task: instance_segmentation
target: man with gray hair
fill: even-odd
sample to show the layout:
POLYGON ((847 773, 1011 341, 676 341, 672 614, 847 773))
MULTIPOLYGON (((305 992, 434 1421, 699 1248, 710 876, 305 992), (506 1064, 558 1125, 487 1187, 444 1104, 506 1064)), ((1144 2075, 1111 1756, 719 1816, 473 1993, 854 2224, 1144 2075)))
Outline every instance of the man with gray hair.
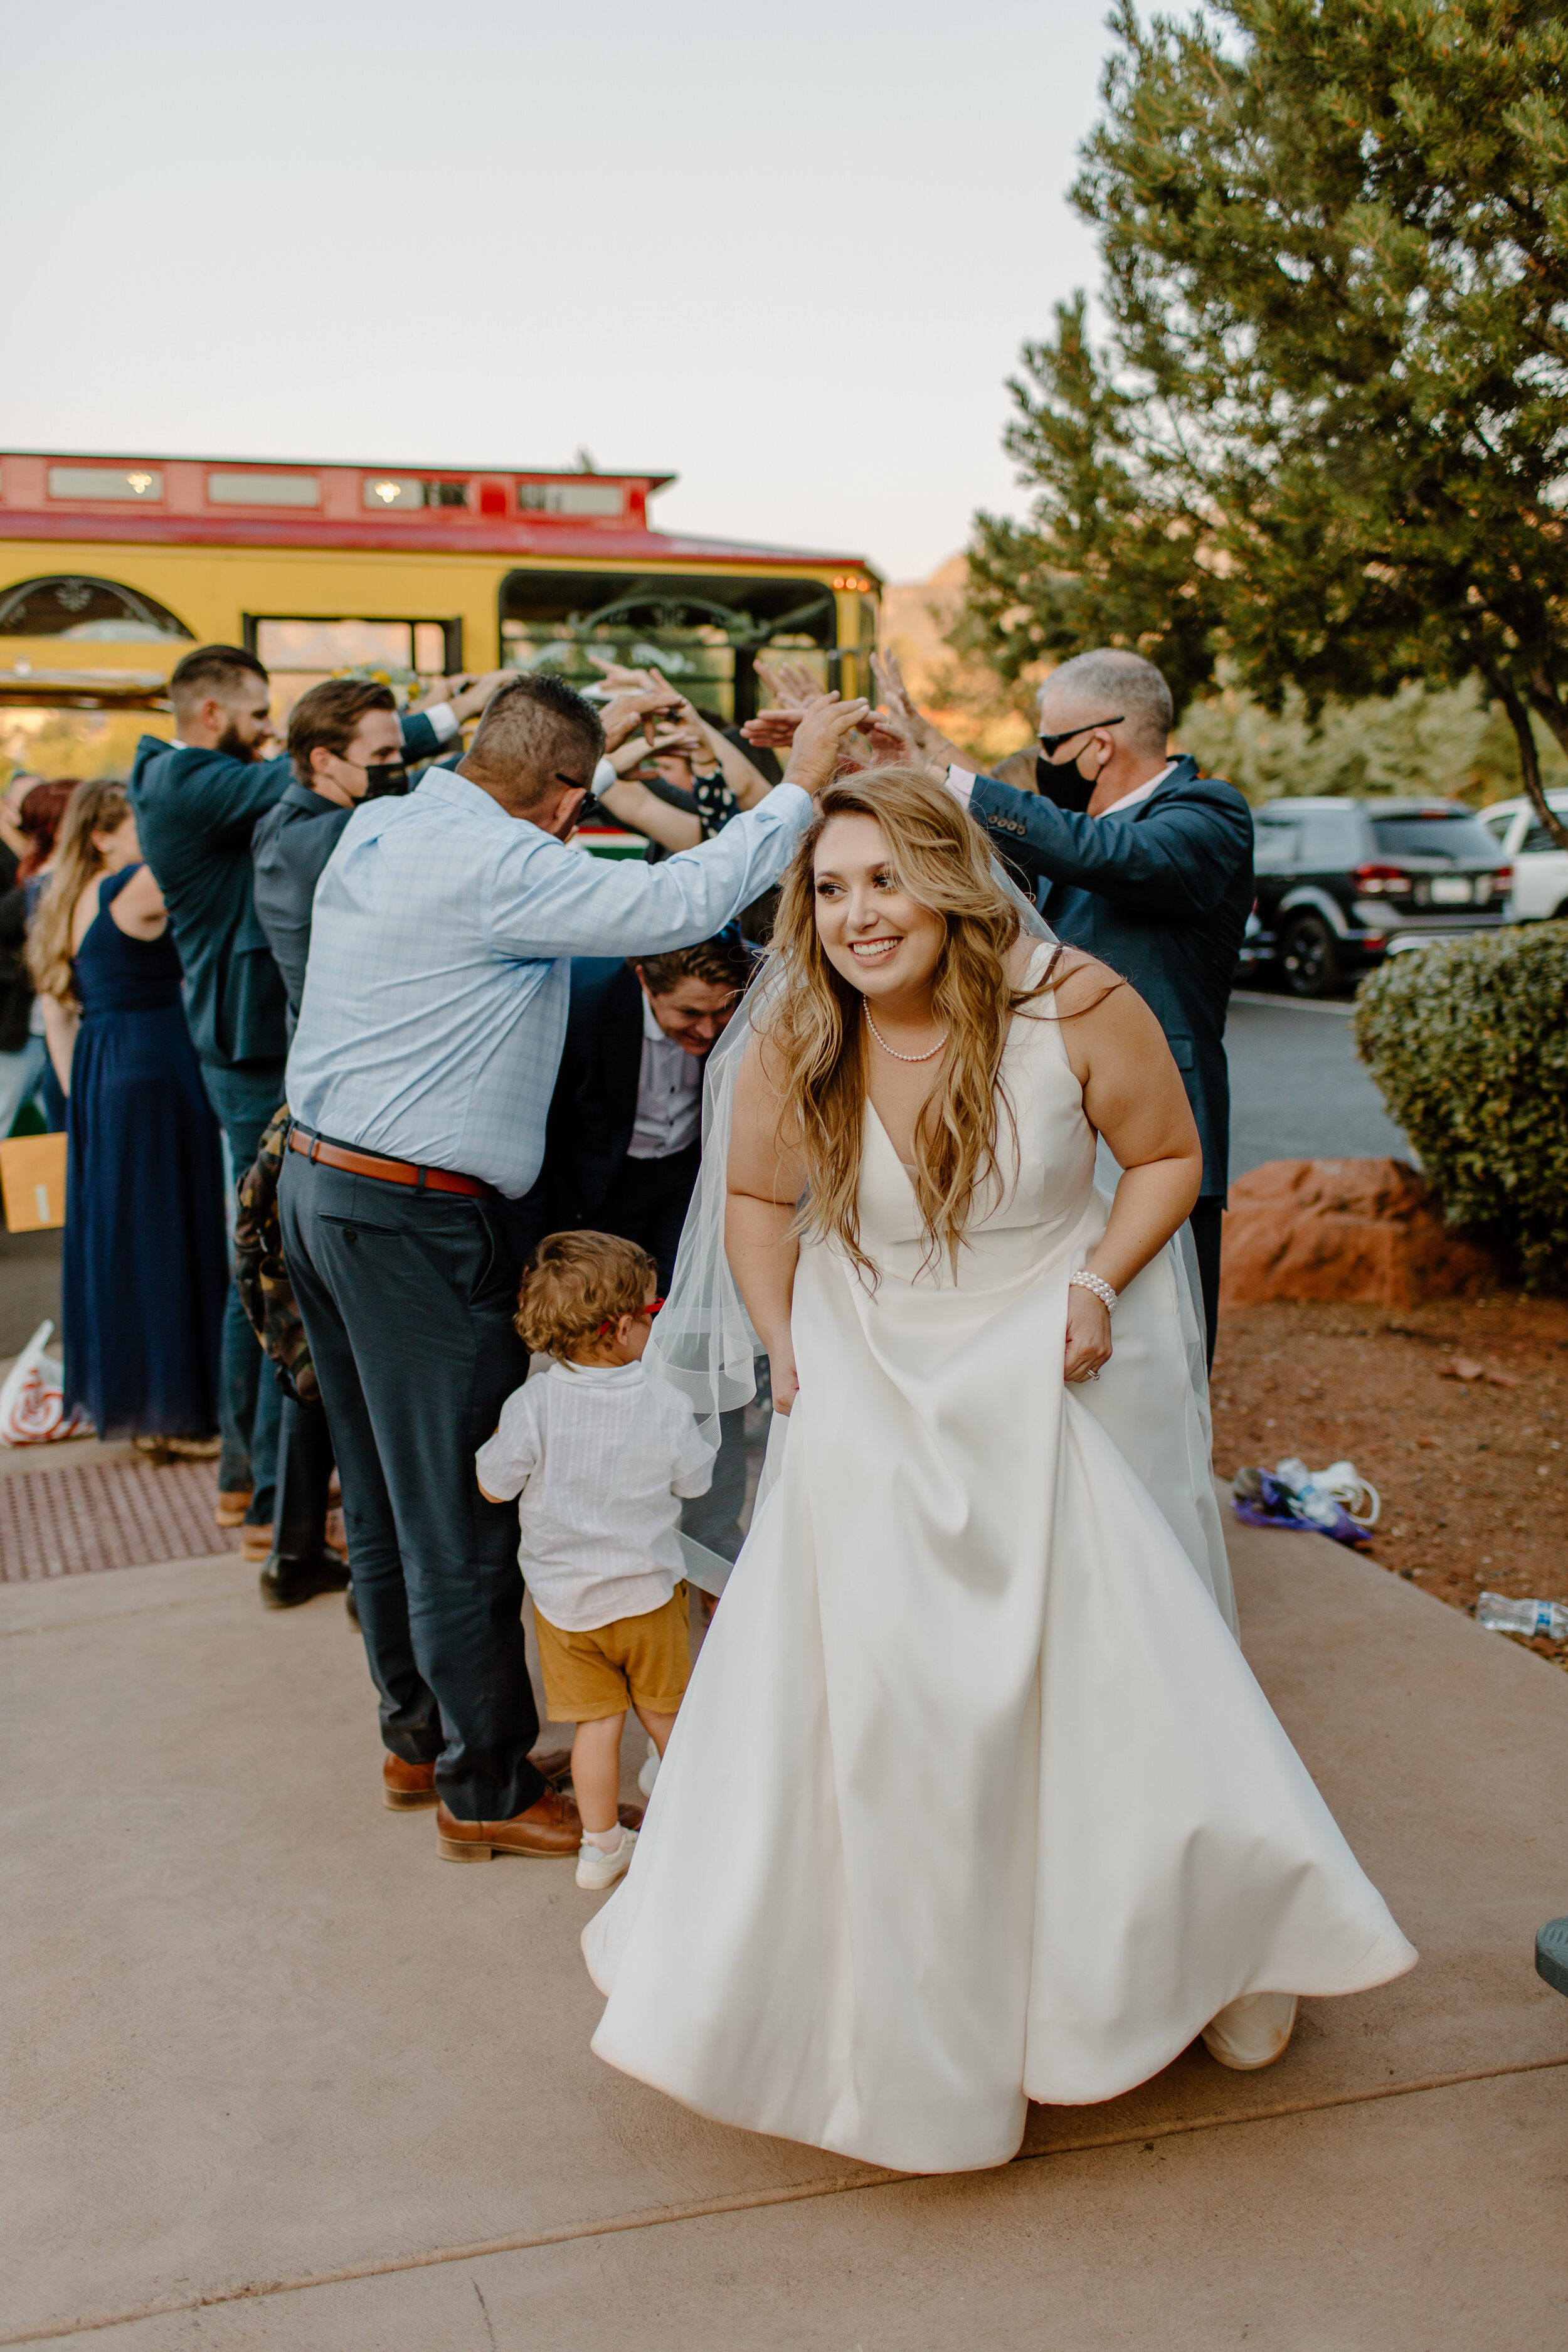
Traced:
POLYGON ((667 695, 621 696, 600 715, 559 678, 523 672, 498 689, 458 770, 433 769, 412 795, 363 801, 350 817, 315 892, 305 982, 287 1075, 293 1125, 278 1189, 284 1247, 339 1461, 358 1614, 381 1703, 384 1801, 397 1811, 437 1805, 440 1853, 450 1860, 576 1853, 581 1829, 571 1800, 548 1788, 530 1754, 540 1727, 524 1655, 515 1508, 484 1500, 473 1462, 529 1364, 516 1328, 520 1232, 514 1211, 539 1174, 567 1023, 571 957, 659 955, 711 937, 783 875, 847 730, 867 715, 867 704, 821 698, 805 714, 784 782, 707 844, 655 866, 600 861, 567 845, 606 743, 618 744, 667 695))
POLYGON ((1204 1151, 1203 1190, 1191 1219, 1212 1366, 1218 1298, 1221 1230, 1227 1182, 1229 1095, 1224 1034, 1230 990, 1254 894, 1252 819, 1246 800, 1227 782, 1199 776, 1195 760, 1166 751, 1174 709, 1167 683, 1153 664, 1126 650, 1101 647, 1075 656, 1058 667, 1040 690, 1039 745, 1031 790, 975 771, 977 764, 910 709, 893 664, 887 670, 893 716, 927 760, 949 762, 949 783, 988 831, 1000 855, 1037 881, 1037 904, 1059 939, 1096 956, 1131 982, 1160 1019, 1193 1108, 1204 1151))

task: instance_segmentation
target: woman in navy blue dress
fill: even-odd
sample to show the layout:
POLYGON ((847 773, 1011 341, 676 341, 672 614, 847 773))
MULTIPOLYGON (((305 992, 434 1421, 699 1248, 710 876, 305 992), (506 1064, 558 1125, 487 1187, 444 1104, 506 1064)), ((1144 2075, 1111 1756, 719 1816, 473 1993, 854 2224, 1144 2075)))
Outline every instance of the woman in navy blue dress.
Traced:
POLYGON ((62 1307, 67 1410, 79 1404, 101 1437, 207 1437, 217 1428, 220 1337, 228 1281, 219 1139, 184 1020, 179 961, 160 889, 140 856, 133 817, 122 787, 100 782, 78 788, 61 828, 54 873, 28 945, 35 982, 66 1013, 51 1023, 51 1050, 68 1095, 68 1165, 62 1307))

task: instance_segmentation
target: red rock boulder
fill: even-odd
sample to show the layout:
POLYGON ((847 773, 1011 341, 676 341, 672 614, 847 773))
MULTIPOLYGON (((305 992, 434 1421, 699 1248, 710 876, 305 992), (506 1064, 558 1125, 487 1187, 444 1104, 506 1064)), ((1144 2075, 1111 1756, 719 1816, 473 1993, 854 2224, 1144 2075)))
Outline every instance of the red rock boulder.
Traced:
POLYGON ((1392 1159, 1365 1160, 1282 1160, 1263 1164, 1231 1184, 1225 1224, 1220 1297, 1223 1307, 1272 1300, 1333 1301, 1406 1308, 1430 1298, 1473 1294, 1496 1281, 1495 1270, 1484 1253, 1449 1231, 1415 1168, 1392 1159))

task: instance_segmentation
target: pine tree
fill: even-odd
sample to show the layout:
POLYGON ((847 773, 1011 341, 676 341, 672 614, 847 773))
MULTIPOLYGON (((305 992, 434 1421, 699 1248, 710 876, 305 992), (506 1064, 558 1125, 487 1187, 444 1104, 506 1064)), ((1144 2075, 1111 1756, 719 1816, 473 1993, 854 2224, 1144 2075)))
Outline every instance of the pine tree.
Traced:
POLYGON ((1094 348, 1082 296, 1058 307, 1052 337, 1026 347, 1008 446, 1036 493, 1027 523, 977 517, 967 634, 1006 677, 1096 642, 1135 646, 1162 666, 1181 702, 1212 680, 1218 660, 1274 710, 1293 686, 1314 711, 1327 699, 1473 680, 1508 713, 1527 790, 1554 833, 1568 841, 1542 796, 1531 713, 1568 752, 1568 26, 1563 6, 1487 0, 1228 0, 1202 18, 1141 23, 1130 0, 1118 0, 1101 121, 1086 145, 1072 201, 1100 231, 1108 335, 1094 348))

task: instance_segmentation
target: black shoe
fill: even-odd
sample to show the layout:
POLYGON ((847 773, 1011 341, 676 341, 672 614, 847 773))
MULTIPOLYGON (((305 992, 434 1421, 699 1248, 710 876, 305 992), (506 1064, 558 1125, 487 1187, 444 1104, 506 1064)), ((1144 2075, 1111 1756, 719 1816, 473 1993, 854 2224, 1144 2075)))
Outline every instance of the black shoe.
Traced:
POLYGON ((325 1549, 309 1558, 289 1558, 273 1551, 259 1573, 259 1593, 264 1607, 278 1609, 294 1607, 320 1594, 342 1591, 349 1582, 348 1569, 337 1553, 325 1549))
POLYGON ((359 1626, 361 1622, 357 1602, 351 1580, 346 1588, 344 1597, 346 1612, 349 1619, 355 1627, 359 1626))

